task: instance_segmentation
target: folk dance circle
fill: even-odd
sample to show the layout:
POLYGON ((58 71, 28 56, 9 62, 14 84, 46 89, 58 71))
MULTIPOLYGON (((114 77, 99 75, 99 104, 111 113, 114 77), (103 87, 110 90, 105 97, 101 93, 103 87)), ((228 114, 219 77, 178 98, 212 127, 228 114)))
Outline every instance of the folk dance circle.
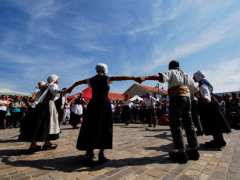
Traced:
MULTIPOLYGON (((191 77, 180 69, 179 62, 174 60, 169 63, 168 71, 154 75, 148 76, 108 76, 108 65, 101 63, 96 65, 96 75, 76 82, 68 88, 61 90, 59 86, 59 77, 54 74, 47 78, 47 82, 41 81, 37 84, 38 90, 34 97, 34 100, 30 109, 22 122, 19 138, 19 140, 32 143, 27 152, 32 153, 42 150, 57 149, 57 145, 51 142, 59 138, 60 130, 60 126, 64 112, 61 102, 66 98, 66 94, 71 93, 74 88, 87 83, 92 88, 92 97, 87 106, 78 137, 76 148, 86 152, 84 159, 87 162, 93 162, 95 149, 99 149, 98 160, 101 164, 107 161, 104 150, 108 149, 112 149, 113 139, 113 119, 111 102, 108 98, 110 88, 109 83, 116 81, 123 81, 132 80, 140 83, 144 81, 151 80, 163 83, 168 83, 169 109, 169 122, 174 148, 169 154, 169 158, 175 162, 181 163, 185 163, 189 160, 198 160, 200 156, 197 135, 211 135, 214 139, 204 145, 208 148, 221 148, 227 145, 222 133, 229 133, 231 130, 229 125, 222 113, 216 98, 213 93, 213 87, 202 72, 198 71, 191 77), (183 128, 185 131, 188 146, 184 142, 184 138, 182 132, 183 128), (43 146, 39 146, 38 142, 44 142, 43 146), (198 87, 194 84, 198 82, 198 87), (197 133, 194 129, 197 128, 197 133)), ((82 100, 78 99, 75 103, 73 110, 74 114, 71 124, 73 127, 77 127, 76 119, 82 118, 83 109, 80 105, 82 100)), ((150 105, 146 112, 151 120, 153 115, 153 110, 150 105)), ((124 118, 128 124, 127 108, 123 108, 125 113, 124 118)), ((149 122, 151 125, 156 126, 155 122, 149 122)), ((152 99, 150 99, 148 104, 151 104, 152 99)))

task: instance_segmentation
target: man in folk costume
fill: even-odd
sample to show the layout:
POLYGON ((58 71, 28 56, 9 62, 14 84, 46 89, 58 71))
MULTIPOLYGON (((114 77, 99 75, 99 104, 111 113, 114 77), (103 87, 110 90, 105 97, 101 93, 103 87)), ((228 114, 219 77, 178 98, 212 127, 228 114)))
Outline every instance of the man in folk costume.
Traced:
POLYGON ((71 92, 73 88, 82 84, 88 84, 92 89, 92 98, 89 103, 87 109, 86 120, 83 121, 78 138, 77 145, 77 149, 86 151, 85 160, 88 162, 92 162, 94 158, 94 149, 99 149, 98 161, 102 163, 108 161, 104 154, 104 149, 112 149, 112 135, 113 131, 112 124, 112 114, 111 103, 108 97, 109 90, 110 88, 109 83, 113 81, 132 80, 139 80, 139 78, 132 77, 126 76, 114 76, 112 77, 107 75, 108 71, 108 68, 106 64, 101 63, 96 66, 96 75, 91 78, 78 81, 73 84, 66 92, 71 92))
POLYGON ((33 144, 38 141, 45 142, 45 143, 42 148, 44 150, 56 149, 57 145, 53 144, 49 141, 58 139, 60 131, 59 123, 58 118, 58 113, 56 107, 55 102, 59 97, 61 93, 63 94, 65 93, 60 90, 58 83, 59 85, 59 77, 54 74, 50 76, 47 79, 48 84, 46 89, 39 99, 36 102, 38 110, 38 114, 36 118, 36 124, 31 146, 29 150, 33 152, 37 149, 35 148, 34 148, 33 144))
POLYGON ((207 147, 214 148, 220 148, 226 145, 224 138, 222 133, 229 133, 231 130, 229 125, 221 111, 220 107, 216 98, 214 97, 213 92, 213 86, 205 79, 205 75, 202 72, 198 71, 194 74, 193 78, 195 82, 198 82, 199 86, 199 103, 200 117, 203 128, 204 134, 207 135, 212 135, 213 137, 213 141, 208 142, 204 145, 207 147))
POLYGON ((162 82, 168 82, 168 92, 170 101, 169 102, 169 107, 170 127, 174 145, 174 150, 169 153, 170 158, 175 161, 181 163, 186 163, 189 159, 194 160, 198 160, 200 155, 198 151, 198 143, 192 120, 191 111, 191 107, 190 90, 195 90, 196 88, 192 79, 180 69, 178 61, 171 61, 169 64, 169 71, 164 73, 160 73, 157 75, 142 77, 141 79, 142 81, 147 80, 156 80, 162 82), (183 124, 186 133, 188 144, 188 149, 186 149, 183 138, 182 132, 181 128, 183 124))

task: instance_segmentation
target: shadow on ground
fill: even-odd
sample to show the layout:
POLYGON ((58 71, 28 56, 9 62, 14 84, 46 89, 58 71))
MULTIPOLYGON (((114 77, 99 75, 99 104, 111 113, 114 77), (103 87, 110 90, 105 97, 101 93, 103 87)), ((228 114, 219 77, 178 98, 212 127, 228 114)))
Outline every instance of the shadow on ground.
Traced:
POLYGON ((170 133, 165 130, 164 129, 165 132, 155 135, 151 136, 143 136, 146 137, 153 137, 161 139, 163 139, 167 140, 172 141, 172 137, 170 133))
POLYGON ((171 162, 166 154, 162 155, 153 157, 128 158, 123 159, 111 160, 104 164, 99 164, 96 160, 96 162, 90 164, 83 161, 83 156, 74 156, 62 157, 51 159, 28 160, 12 160, 9 155, 14 156, 16 156, 24 153, 24 151, 20 150, 15 150, 15 152, 12 150, 3 150, 5 151, 0 151, 1 157, 1 161, 7 165, 9 165, 17 167, 28 167, 35 168, 43 170, 55 170, 65 172, 71 172, 75 171, 79 172, 86 171, 92 171, 99 170, 103 168, 108 167, 118 168, 128 166, 135 166, 152 164, 156 163, 163 164, 167 164, 171 162), (2 155, 2 153, 4 154, 6 155, 2 155))

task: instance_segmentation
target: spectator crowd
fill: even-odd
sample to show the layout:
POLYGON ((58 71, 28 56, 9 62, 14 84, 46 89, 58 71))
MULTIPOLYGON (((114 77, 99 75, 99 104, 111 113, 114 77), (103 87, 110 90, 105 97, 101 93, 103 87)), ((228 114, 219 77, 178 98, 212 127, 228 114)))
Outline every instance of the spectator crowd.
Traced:
MULTIPOLYGON (((168 111, 169 101, 167 96, 163 96, 160 98, 155 95, 146 94, 140 97, 138 95, 135 99, 126 95, 124 101, 118 100, 112 101, 111 104, 113 115, 113 119, 114 123, 123 123, 127 125, 130 123, 136 123, 145 124, 150 127, 154 127, 157 125, 164 125, 168 124, 168 111)), ((13 128, 19 128, 23 120, 29 109, 33 108, 34 97, 20 96, 16 96, 0 95, 0 129, 13 128)), ((61 125, 65 125, 70 124, 73 128, 77 128, 79 124, 83 121, 88 101, 84 100, 81 94, 71 99, 63 98, 59 110, 60 114, 59 121, 61 125)), ((217 99, 222 111, 232 128, 236 129, 240 129, 240 94, 234 93, 230 93, 221 95, 215 95, 217 99)), ((199 130, 198 126, 195 119, 198 118, 195 112, 192 112, 195 127, 199 130)), ((197 103, 192 101, 192 108, 197 109, 197 103)), ((59 102, 57 100, 56 104, 59 102)))

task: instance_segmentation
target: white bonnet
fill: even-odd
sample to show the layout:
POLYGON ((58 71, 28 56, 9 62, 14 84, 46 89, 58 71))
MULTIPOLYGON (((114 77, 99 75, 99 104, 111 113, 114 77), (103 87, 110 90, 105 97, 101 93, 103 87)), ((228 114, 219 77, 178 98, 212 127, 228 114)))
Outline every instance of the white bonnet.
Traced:
POLYGON ((197 82, 198 82, 205 78, 205 75, 200 71, 196 71, 198 72, 195 72, 193 76, 197 82))
POLYGON ((55 74, 50 75, 47 79, 47 82, 50 83, 56 82, 59 78, 59 76, 55 74))
POLYGON ((96 65, 96 71, 99 72, 103 72, 105 74, 109 73, 108 72, 108 65, 103 63, 100 63, 96 65))

